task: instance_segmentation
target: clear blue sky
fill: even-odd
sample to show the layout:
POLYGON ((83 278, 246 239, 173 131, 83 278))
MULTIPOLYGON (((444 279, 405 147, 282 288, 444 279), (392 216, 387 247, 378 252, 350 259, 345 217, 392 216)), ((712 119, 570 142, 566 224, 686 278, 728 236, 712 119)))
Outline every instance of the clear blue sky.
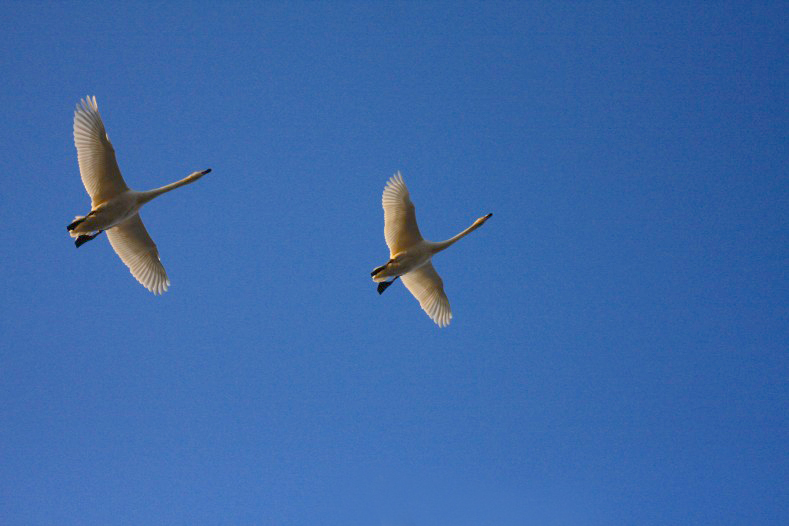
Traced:
POLYGON ((94 4, 7 2, 0 8, 0 177, 0 269, 0 523, 5 525, 136 524, 245 524, 347 526, 699 524, 784 525, 789 523, 789 152, 789 28, 787 3, 438 3, 94 4), (157 298, 136 283, 103 236, 76 250, 64 227, 90 204, 79 177, 72 132, 73 107, 87 94, 96 95, 122 171, 133 189, 154 188, 210 166, 212 174, 147 206, 142 214, 172 281, 171 291, 157 298), (388 259, 380 198, 385 182, 398 169, 407 180, 424 236, 444 240, 489 211, 495 215, 484 227, 435 259, 456 316, 448 329, 438 329, 399 282, 379 298, 368 272, 388 259))

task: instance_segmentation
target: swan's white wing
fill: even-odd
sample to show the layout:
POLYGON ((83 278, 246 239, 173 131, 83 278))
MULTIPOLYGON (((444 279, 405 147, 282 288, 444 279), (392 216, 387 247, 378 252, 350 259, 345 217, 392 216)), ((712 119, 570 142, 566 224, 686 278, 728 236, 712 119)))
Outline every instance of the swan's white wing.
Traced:
POLYGON ((116 159, 114 149, 107 135, 100 115, 95 97, 86 97, 77 105, 74 118, 74 139, 78 155, 78 160, 82 181, 91 198, 93 207, 129 189, 121 175, 116 159))
POLYGON ((452 317, 451 308, 447 297, 444 292, 442 280, 435 270, 431 262, 428 263, 417 269, 401 276, 403 283, 419 302, 422 308, 439 327, 444 327, 448 325, 452 317))
POLYGON ((107 230, 107 236, 114 250, 130 270, 131 274, 146 288, 157 295, 166 291, 170 283, 164 268, 159 258, 157 248, 143 224, 138 213, 117 226, 107 230))
POLYGON ((410 199, 409 192, 399 171, 394 176, 390 178, 383 192, 382 203, 385 214, 385 238, 392 257, 403 250, 412 246, 423 239, 417 225, 414 206, 410 199))

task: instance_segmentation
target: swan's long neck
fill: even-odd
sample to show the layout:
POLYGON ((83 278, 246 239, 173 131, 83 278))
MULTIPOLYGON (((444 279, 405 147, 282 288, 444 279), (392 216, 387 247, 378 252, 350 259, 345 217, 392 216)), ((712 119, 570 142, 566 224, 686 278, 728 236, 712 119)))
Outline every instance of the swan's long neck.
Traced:
POLYGON ((146 191, 140 192, 140 200, 142 204, 146 203, 155 198, 163 194, 185 185, 195 182, 203 176, 211 171, 210 169, 200 172, 196 172, 183 179, 164 186, 162 187, 146 191))
POLYGON ((484 224, 484 223, 492 214, 487 215, 478 219, 468 228, 451 238, 444 241, 436 242, 431 242, 431 250, 433 254, 437 253, 447 248, 462 238, 466 236, 484 224))

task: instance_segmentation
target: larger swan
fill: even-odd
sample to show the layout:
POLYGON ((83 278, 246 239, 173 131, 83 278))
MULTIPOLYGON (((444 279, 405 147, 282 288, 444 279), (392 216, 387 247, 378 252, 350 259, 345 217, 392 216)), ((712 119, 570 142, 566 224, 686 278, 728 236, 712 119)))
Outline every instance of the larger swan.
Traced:
POLYGON ((135 191, 128 188, 120 172, 113 147, 106 133, 95 97, 88 96, 77 105, 74 118, 73 132, 82 182, 91 198, 91 211, 85 216, 78 216, 66 227, 78 247, 105 231, 112 247, 136 279, 146 288, 157 295, 166 291, 170 283, 159 257, 157 248, 142 222, 138 212, 144 204, 161 195, 174 189, 197 181, 212 169, 195 172, 181 180, 157 189, 145 191, 135 191))
POLYGON ((378 293, 380 294, 400 276, 406 287, 419 302, 421 307, 440 328, 449 325, 452 316, 450 305, 443 288, 442 280, 434 268, 431 261, 433 255, 447 248, 485 223, 492 216, 492 212, 479 218, 468 228, 450 239, 439 242, 434 242, 423 239, 416 222, 415 208, 410 199, 409 192, 399 171, 388 182, 383 192, 382 203, 385 215, 385 239, 390 251, 390 260, 385 264, 374 269, 371 274, 373 281, 378 283, 378 293))

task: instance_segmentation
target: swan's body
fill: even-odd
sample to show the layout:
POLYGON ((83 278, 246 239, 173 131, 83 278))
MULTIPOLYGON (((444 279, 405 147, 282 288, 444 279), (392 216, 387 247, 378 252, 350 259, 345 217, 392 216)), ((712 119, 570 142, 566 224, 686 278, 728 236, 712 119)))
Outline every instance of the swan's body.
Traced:
POLYGON ((154 294, 160 294, 167 290, 170 283, 164 268, 159 259, 157 248, 141 221, 138 211, 146 203, 158 196, 184 185, 194 182, 211 171, 210 169, 193 173, 184 179, 160 188, 142 192, 129 189, 122 177, 116 161, 114 149, 106 133, 98 108, 95 97, 86 97, 77 106, 74 119, 74 137, 82 181, 91 199, 91 211, 85 216, 78 216, 67 228, 77 247, 94 238, 105 230, 114 250, 139 282, 154 294))
POLYGON ((452 316, 450 305, 443 288, 443 282, 431 263, 433 255, 447 248, 484 224, 493 214, 488 214, 478 219, 468 228, 450 239, 439 242, 434 242, 423 239, 416 222, 415 209, 401 175, 398 171, 388 182, 383 192, 382 203, 385 214, 385 238, 390 251, 390 260, 384 265, 373 270, 371 274, 374 281, 378 283, 379 295, 400 276, 406 287, 419 302, 421 307, 440 328, 449 325, 452 316))

